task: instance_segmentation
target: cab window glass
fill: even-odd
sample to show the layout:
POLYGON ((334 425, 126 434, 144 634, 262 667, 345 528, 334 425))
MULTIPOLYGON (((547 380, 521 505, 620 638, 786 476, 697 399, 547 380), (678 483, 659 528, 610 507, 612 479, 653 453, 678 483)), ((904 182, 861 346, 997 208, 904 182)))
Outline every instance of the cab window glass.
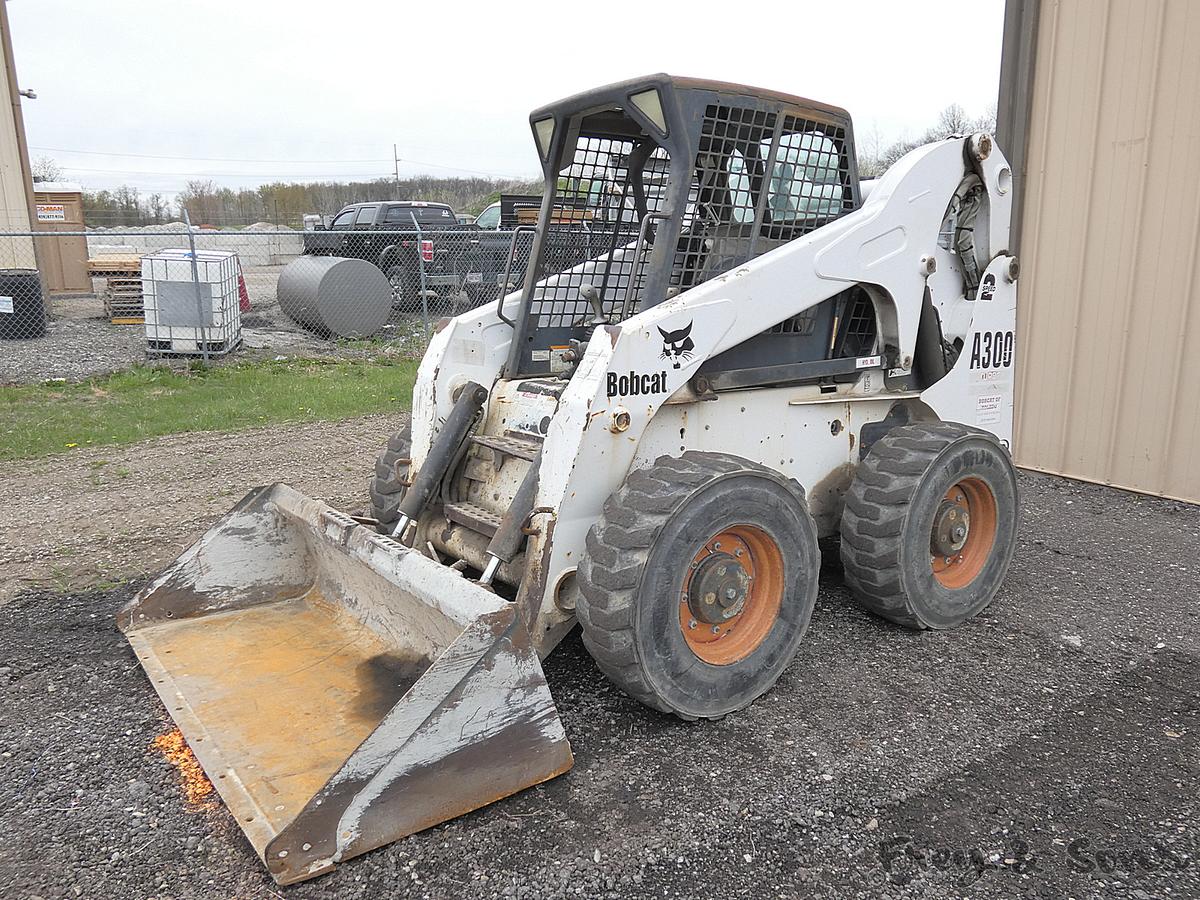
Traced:
POLYGON ((367 206, 359 209, 355 221, 355 225, 368 225, 373 224, 378 206, 367 206))
POLYGON ((346 229, 350 227, 356 213, 356 209, 351 209, 342 212, 334 219, 330 227, 332 229, 346 229))
POLYGON ((836 144, 827 136, 814 132, 786 134, 782 136, 769 183, 769 207, 771 220, 777 223, 839 214, 842 210, 843 194, 840 153, 836 144))
MULTIPOLYGON (((727 158, 726 167, 732 218, 736 223, 743 224, 753 222, 755 215, 755 203, 751 191, 751 181, 747 162, 742 153, 734 148, 727 158)), ((764 152, 769 152, 770 141, 768 139, 764 152)))

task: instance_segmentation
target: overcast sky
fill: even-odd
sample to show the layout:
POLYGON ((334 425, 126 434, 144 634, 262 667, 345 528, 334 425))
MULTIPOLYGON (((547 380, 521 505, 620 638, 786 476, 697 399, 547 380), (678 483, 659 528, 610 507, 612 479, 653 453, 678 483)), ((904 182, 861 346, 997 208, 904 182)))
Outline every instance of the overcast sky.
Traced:
POLYGON ((392 143, 398 144, 401 174, 536 176, 538 168, 526 116, 532 108, 590 87, 655 71, 753 84, 848 107, 861 143, 917 135, 954 101, 976 116, 994 104, 998 86, 1003 0, 793 0, 789 2, 518 2, 337 0, 8 0, 19 83, 39 95, 22 103, 31 155, 53 157, 70 178, 94 189, 127 184, 172 195, 188 178, 208 178, 236 188, 276 180, 349 180, 392 175, 392 143))

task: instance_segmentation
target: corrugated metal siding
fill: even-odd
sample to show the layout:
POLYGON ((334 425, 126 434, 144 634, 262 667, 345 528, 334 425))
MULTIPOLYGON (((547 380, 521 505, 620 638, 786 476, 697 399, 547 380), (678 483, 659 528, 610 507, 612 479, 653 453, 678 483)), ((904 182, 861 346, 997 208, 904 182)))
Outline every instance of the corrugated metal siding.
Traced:
POLYGON ((1030 122, 1021 254, 1023 266, 1018 309, 1020 361, 1015 452, 1020 465, 1167 496, 1200 502, 1200 141, 1200 1, 1175 0, 1042 0, 1030 122))
MULTIPOLYGON (((23 170, 10 82, 5 69, 0 72, 0 230, 30 231, 29 205, 25 185, 26 174, 23 170)), ((0 268, 17 267, 30 267, 33 263, 33 247, 32 240, 19 238, 0 238, 0 268)), ((9 53, 9 43, 6 33, 0 37, 0 52, 9 53)), ((0 17, 0 29, 7 29, 7 14, 5 10, 0 17)), ((0 60, 3 65, 8 60, 0 60)))

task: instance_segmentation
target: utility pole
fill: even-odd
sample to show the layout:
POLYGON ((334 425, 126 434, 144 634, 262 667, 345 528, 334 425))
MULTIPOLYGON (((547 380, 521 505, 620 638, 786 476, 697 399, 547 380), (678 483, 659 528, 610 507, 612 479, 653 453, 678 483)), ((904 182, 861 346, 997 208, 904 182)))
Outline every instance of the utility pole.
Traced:
POLYGON ((394 167, 394 189, 395 195, 392 199, 396 200, 400 199, 399 194, 400 190, 399 185, 399 171, 398 167, 399 161, 397 146, 394 142, 393 147, 394 167))

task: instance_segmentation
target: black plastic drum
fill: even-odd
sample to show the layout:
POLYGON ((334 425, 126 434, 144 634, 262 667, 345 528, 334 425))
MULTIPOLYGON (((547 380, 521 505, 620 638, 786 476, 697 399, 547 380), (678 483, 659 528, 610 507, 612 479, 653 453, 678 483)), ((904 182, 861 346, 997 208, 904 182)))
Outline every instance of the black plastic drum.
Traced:
POLYGON ((38 269, 0 269, 0 339, 28 339, 42 337, 46 331, 46 309, 38 269))

